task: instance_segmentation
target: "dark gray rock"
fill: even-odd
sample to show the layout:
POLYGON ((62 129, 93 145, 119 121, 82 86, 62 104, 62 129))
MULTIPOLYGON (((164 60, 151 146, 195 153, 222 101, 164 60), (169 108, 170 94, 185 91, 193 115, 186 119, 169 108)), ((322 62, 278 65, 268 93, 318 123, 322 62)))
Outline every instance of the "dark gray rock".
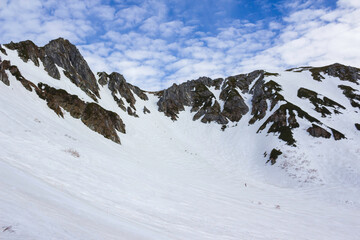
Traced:
POLYGON ((308 128, 307 131, 311 136, 315 137, 330 138, 331 136, 331 134, 323 128, 317 125, 313 124, 312 127, 308 128))
POLYGON ((7 61, 1 61, 1 57, 0 59, 0 81, 2 81, 5 85, 9 86, 10 84, 7 73, 6 74, 5 70, 8 69, 7 63, 8 64, 10 63, 7 61))
POLYGON ((41 58, 41 54, 40 50, 32 41, 28 40, 17 43, 11 42, 9 44, 5 44, 6 47, 12 50, 17 50, 18 52, 19 57, 25 62, 29 62, 27 61, 30 60, 37 66, 39 66, 39 58, 41 58))
POLYGON ((254 93, 253 94, 251 115, 253 115, 248 124, 252 124, 264 118, 267 110, 272 110, 278 102, 284 100, 284 97, 280 93, 282 90, 281 86, 277 83, 275 81, 271 80, 265 83, 264 78, 265 75, 261 75, 250 92, 254 93), (270 102, 270 106, 268 106, 267 100, 271 101, 270 102))
MULTIPOLYGON (((191 107, 191 112, 196 112, 193 118, 194 121, 201 118, 202 122, 206 123, 214 121, 220 124, 227 124, 229 120, 232 121, 239 121, 243 115, 247 113, 249 110, 243 99, 236 89, 238 87, 236 77, 230 77, 225 80, 221 79, 221 78, 213 80, 207 77, 203 77, 196 80, 188 81, 179 85, 174 84, 169 88, 157 93, 159 97, 158 105, 160 111, 173 120, 177 119, 179 112, 184 110, 186 105, 187 106, 191 107), (221 111, 219 102, 215 98, 214 94, 209 90, 209 86, 219 90, 221 89, 220 100, 224 101, 224 109, 221 111)), ((238 77, 240 82, 243 78, 238 77)))
POLYGON ((159 111, 164 113, 166 116, 171 117, 172 120, 176 120, 178 116, 177 115, 180 111, 184 111, 184 106, 190 106, 192 102, 191 93, 191 87, 189 83, 185 83, 180 85, 174 84, 169 88, 163 91, 157 93, 160 97, 160 98, 157 104, 159 107, 159 111))
POLYGON ((5 71, 6 70, 8 70, 17 80, 21 82, 24 87, 29 91, 32 91, 35 87, 36 89, 36 85, 24 78, 17 67, 18 66, 11 65, 11 63, 9 61, 5 60, 6 61, 2 61, 0 65, 0 75, 1 79, 5 84, 9 86, 10 84, 9 79, 8 81, 8 76, 5 71))
POLYGON ((147 106, 144 106, 143 111, 144 115, 145 114, 151 113, 149 109, 147 108, 145 107, 147 106))
POLYGON ((332 128, 330 128, 332 132, 332 134, 335 140, 337 140, 346 139, 345 135, 342 133, 332 128))
POLYGON ((37 93, 39 97, 47 101, 47 105, 59 116, 63 117, 63 113, 61 109, 63 109, 68 112, 69 112, 72 117, 79 119, 88 127, 92 130, 99 133, 105 137, 115 142, 120 144, 120 140, 117 134, 116 130, 126 134, 125 125, 121 119, 116 113, 106 110, 96 103, 89 103, 85 102, 78 98, 78 96, 69 94, 65 90, 52 88, 45 84, 40 83, 36 89, 36 93, 37 93))
POLYGON ((107 74, 104 72, 98 72, 99 79, 98 82, 101 86, 104 86, 108 84, 108 74, 107 74))
POLYGON ((275 164, 277 159, 282 153, 280 150, 276 149, 272 149, 271 153, 270 154, 269 159, 266 163, 270 162, 272 166, 273 165, 275 164))
POLYGON ((322 74, 327 74, 331 76, 336 77, 344 81, 348 81, 353 82, 357 84, 359 84, 360 74, 360 69, 355 67, 347 66, 337 63, 334 64, 317 68, 305 68, 307 69, 311 72, 314 79, 314 80, 321 81, 325 78, 322 74))
POLYGON ((94 131, 99 133, 105 137, 115 142, 120 144, 120 140, 115 130, 125 133, 125 125, 119 116, 115 113, 104 109, 99 105, 95 103, 87 103, 84 111, 81 117, 81 121, 87 126, 94 131))
POLYGON ((243 94, 244 93, 252 92, 252 89, 249 89, 249 87, 253 81, 260 77, 264 75, 264 71, 262 70, 257 70, 247 74, 241 74, 237 75, 227 78, 228 81, 231 80, 235 82, 236 86, 240 88, 243 94))
POLYGON ((240 95, 236 89, 229 86, 224 89, 220 94, 220 99, 224 101, 224 108, 222 112, 222 115, 228 118, 230 121, 237 122, 241 119, 242 116, 246 114, 249 110, 248 106, 245 104, 244 100, 240 95))
POLYGON ((332 114, 333 113, 339 114, 340 113, 339 109, 345 109, 345 107, 335 101, 323 96, 319 97, 319 96, 320 95, 315 92, 305 88, 299 88, 297 95, 298 97, 303 99, 307 99, 314 105, 315 109, 317 112, 321 113, 322 117, 325 117, 332 114))
POLYGON ((279 107, 259 128, 258 133, 265 129, 268 124, 271 124, 269 128, 268 133, 274 133, 278 134, 279 139, 285 141, 289 145, 296 146, 295 144, 296 140, 294 139, 292 129, 297 128, 300 126, 297 120, 297 118, 305 119, 310 122, 320 123, 320 121, 310 115, 297 106, 288 102, 286 102, 279 107))
POLYGON ((200 111, 195 114, 193 118, 193 120, 196 120, 202 116, 201 122, 205 123, 216 122, 216 123, 224 125, 228 123, 228 121, 221 113, 220 106, 218 102, 218 101, 215 100, 214 104, 212 106, 200 109, 200 111))
POLYGON ((0 51, 5 55, 7 55, 7 53, 5 49, 3 48, 1 44, 0 45, 0 51))
POLYGON ((5 45, 7 47, 13 50, 17 50, 21 59, 26 62, 30 59, 37 66, 39 66, 39 58, 43 63, 44 67, 50 76, 56 79, 60 79, 60 74, 56 65, 64 69, 64 73, 75 85, 79 87, 93 99, 96 101, 99 96, 97 83, 95 77, 84 58, 82 56, 77 48, 67 40, 59 38, 51 41, 43 47, 39 48, 32 42, 28 40, 17 43, 12 42, 5 45))
POLYGON ((135 113, 136 109, 135 106, 136 100, 134 94, 138 96, 141 99, 146 101, 148 98, 144 91, 137 87, 130 84, 126 82, 125 78, 121 74, 114 72, 109 75, 104 72, 98 73, 99 79, 99 84, 103 86, 107 86, 111 92, 114 99, 117 103, 120 108, 125 111, 130 115, 137 117, 139 116, 135 113), (117 93, 129 104, 131 108, 130 110, 126 108, 124 103, 121 98, 118 98, 117 93))
POLYGON ((80 53, 76 46, 70 43, 69 41, 62 38, 60 38, 51 41, 42 48, 40 49, 43 51, 44 67, 48 70, 49 74, 55 78, 57 78, 57 73, 52 71, 54 68, 54 64, 61 67, 65 70, 65 74, 70 80, 84 91, 89 95, 95 100, 96 98, 94 94, 99 98, 98 86, 94 75, 87 63, 80 53))
POLYGON ((354 108, 359 108, 360 110, 360 95, 357 90, 352 88, 352 87, 344 85, 340 85, 338 86, 342 91, 343 89, 343 94, 349 99, 350 103, 354 108))

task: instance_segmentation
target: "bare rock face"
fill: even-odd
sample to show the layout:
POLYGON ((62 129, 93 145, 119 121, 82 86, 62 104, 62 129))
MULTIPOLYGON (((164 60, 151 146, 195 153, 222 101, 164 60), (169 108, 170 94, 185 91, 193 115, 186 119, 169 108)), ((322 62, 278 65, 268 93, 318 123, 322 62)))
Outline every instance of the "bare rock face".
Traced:
POLYGON ((264 78, 264 74, 259 77, 259 78, 251 91, 253 93, 252 102, 252 106, 251 115, 253 115, 248 124, 252 124, 264 118, 268 109, 272 110, 279 101, 284 100, 284 97, 280 93, 282 90, 281 86, 275 82, 271 80, 265 83, 264 78), (268 106, 267 99, 270 103, 270 106, 268 106))
POLYGON ((103 72, 98 73, 99 79, 98 81, 100 85, 105 86, 107 85, 109 90, 110 90, 115 102, 117 102, 118 106, 124 111, 128 112, 128 114, 137 117, 135 104, 136 100, 134 94, 144 101, 148 100, 148 98, 144 91, 137 87, 131 84, 126 82, 125 78, 121 74, 114 72, 109 75, 103 72), (117 96, 124 98, 126 102, 131 106, 126 109, 124 101, 117 96))
MULTIPOLYGON (((359 84, 358 82, 360 78, 360 69, 355 67, 347 66, 337 63, 334 64, 322 67, 305 67, 299 68, 294 71, 299 72, 301 72, 305 70, 309 70, 311 72, 313 79, 317 81, 321 81, 326 78, 322 75, 324 74, 328 74, 330 76, 336 77, 344 81, 349 81, 354 83, 359 84)), ((295 69, 290 69, 287 71, 292 71, 295 69)))
POLYGON ((337 86, 342 90, 343 90, 343 94, 349 99, 351 105, 355 108, 359 108, 360 110, 360 94, 357 90, 352 88, 352 87, 345 85, 341 85, 337 86))
POLYGON ((345 135, 342 133, 332 128, 330 128, 332 132, 333 138, 336 140, 346 139, 345 135))
POLYGON ((17 66, 11 65, 10 61, 2 61, 0 64, 0 74, 1 80, 8 80, 8 77, 4 70, 8 70, 18 81, 20 81, 25 88, 30 91, 34 90, 41 99, 46 100, 48 106, 59 116, 64 117, 62 109, 70 113, 71 116, 78 119, 81 119, 83 123, 91 129, 101 134, 105 137, 117 143, 121 143, 116 131, 116 130, 125 133, 125 125, 117 114, 107 110, 95 103, 87 103, 81 100, 78 96, 69 94, 65 90, 53 88, 45 84, 39 83, 37 86, 23 77, 17 66))
POLYGON ((191 112, 197 112, 194 116, 193 120, 197 120, 201 118, 201 121, 205 123, 212 122, 216 122, 220 124, 226 124, 230 121, 235 122, 239 121, 243 115, 247 113, 249 109, 238 90, 248 93, 250 84, 264 72, 262 71, 255 71, 248 74, 243 74, 227 78, 225 80, 220 78, 215 80, 205 77, 200 78, 196 80, 188 81, 179 85, 174 84, 169 88, 156 94, 159 96, 158 106, 160 111, 173 120, 176 120, 180 111, 184 111, 186 105, 187 106, 191 107, 191 112), (219 102, 215 97, 210 89, 212 86, 216 90, 221 90, 219 100, 224 101, 224 106, 222 110, 219 102))
POLYGON ((70 113, 72 117, 79 119, 88 127, 92 130, 99 133, 105 137, 115 142, 120 144, 120 140, 117 134, 116 130, 125 133, 125 125, 119 116, 115 113, 107 110, 103 108, 99 105, 95 103, 87 103, 78 98, 76 95, 72 95, 61 89, 56 89, 40 83, 37 89, 37 93, 39 97, 47 101, 48 106, 57 114, 62 117, 63 117, 62 109, 70 113))
POLYGON ((5 49, 3 48, 1 44, 0 45, 0 51, 5 55, 7 55, 7 53, 5 49))
POLYGON ((91 129, 101 134, 105 137, 117 143, 120 143, 120 140, 115 130, 125 133, 125 126, 123 122, 119 116, 115 113, 104 109, 99 105, 95 103, 87 103, 84 111, 81 117, 82 122, 91 129))
POLYGON ((172 120, 176 120, 178 116, 179 112, 179 111, 183 111, 185 110, 184 105, 190 106, 190 101, 191 103, 189 92, 190 94, 190 90, 188 86, 181 85, 179 86, 175 84, 174 83, 171 87, 163 91, 157 93, 160 97, 160 99, 157 104, 159 107, 159 111, 164 112, 165 116, 171 117, 172 120), (187 88, 185 91, 185 87, 187 88))
POLYGON ((5 70, 8 69, 8 68, 7 64, 10 62, 6 61, 1 61, 1 58, 0 60, 0 81, 2 81, 5 85, 9 86, 10 84, 7 73, 6 74, 5 70))
POLYGON ((270 154, 269 159, 266 163, 270 162, 272 166, 273 165, 275 164, 277 159, 282 153, 280 150, 276 149, 272 149, 271 153, 270 154))
POLYGON ((305 88, 300 88, 298 91, 297 95, 299 98, 308 99, 314 106, 316 111, 320 113, 321 113, 322 117, 325 117, 332 114, 333 113, 338 114, 340 113, 339 109, 345 109, 345 107, 338 103, 324 96, 319 97, 321 96, 315 92, 305 88))
POLYGON ((40 50, 32 41, 28 40, 24 41, 17 43, 12 42, 8 44, 5 44, 6 47, 13 50, 17 50, 18 52, 19 57, 25 62, 27 62, 30 60, 37 66, 39 66, 39 59, 41 55, 41 51, 40 50))
POLYGON ((147 114, 151 113, 149 109, 147 108, 145 107, 147 106, 144 106, 143 111, 144 114, 147 114))
POLYGON ((331 136, 331 134, 323 128, 317 125, 313 124, 312 127, 308 128, 307 131, 311 136, 315 137, 330 138, 331 136))
POLYGON ((220 94, 220 99, 224 101, 224 108, 222 112, 222 115, 229 119, 230 121, 234 122, 238 122, 241 118, 242 116, 246 114, 249 110, 248 106, 245 104, 244 100, 236 89, 237 85, 236 84, 237 82, 235 78, 229 78, 225 83, 223 87, 224 87, 220 94))
POLYGON ((65 70, 65 74, 70 80, 84 91, 94 99, 97 99, 92 95, 95 94, 99 98, 98 87, 95 76, 89 67, 87 63, 80 53, 76 46, 70 43, 69 41, 62 38, 60 38, 51 41, 42 48, 44 67, 48 70, 49 74, 56 78, 59 75, 51 70, 54 69, 54 64, 61 67, 65 70))
POLYGON ((295 146, 296 141, 293 136, 292 129, 297 128, 300 126, 296 118, 298 117, 304 119, 308 120, 309 122, 313 122, 320 123, 320 121, 310 115, 297 106, 288 102, 286 102, 277 109, 261 126, 258 131, 259 132, 265 129, 268 124, 271 124, 269 128, 268 133, 274 133, 278 134, 279 139, 285 141, 289 145, 295 146))
POLYGON ((41 60, 45 69, 52 78, 60 79, 60 74, 58 69, 56 66, 63 68, 65 76, 69 78, 75 85, 79 87, 93 99, 96 100, 96 97, 99 97, 98 86, 95 77, 84 58, 82 56, 76 47, 67 40, 60 38, 50 41, 48 44, 41 48, 37 47, 34 43, 29 40, 17 43, 12 42, 5 45, 8 49, 17 50, 21 59, 26 62, 29 60, 33 61, 36 66, 39 66, 39 60, 41 60))
POLYGON ((24 78, 17 67, 18 66, 10 65, 12 64, 8 61, 6 60, 0 63, 0 75, 1 79, 5 84, 9 86, 10 84, 8 77, 8 76, 5 71, 6 70, 8 70, 17 80, 21 82, 24 87, 29 91, 31 91, 36 88, 36 85, 24 78))

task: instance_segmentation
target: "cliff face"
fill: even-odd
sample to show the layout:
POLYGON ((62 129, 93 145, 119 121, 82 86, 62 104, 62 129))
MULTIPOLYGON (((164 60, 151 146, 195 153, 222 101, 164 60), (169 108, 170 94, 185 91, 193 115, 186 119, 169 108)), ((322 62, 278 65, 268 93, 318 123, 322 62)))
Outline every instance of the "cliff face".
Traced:
MULTIPOLYGON (((178 120, 180 112, 189 110, 192 115, 192 120, 204 123, 217 123, 222 131, 241 122, 246 121, 249 126, 256 126, 256 133, 272 134, 290 146, 296 146, 297 139, 294 135, 295 129, 302 129, 311 137, 331 138, 339 140, 347 137, 338 126, 333 127, 330 120, 349 111, 356 114, 360 108, 360 95, 358 89, 354 86, 359 86, 360 69, 336 63, 328 66, 315 68, 311 67, 292 68, 281 74, 258 70, 250 73, 215 79, 204 77, 179 84, 174 84, 165 90, 149 93, 127 82, 123 75, 115 72, 110 74, 103 72, 97 73, 97 78, 93 73, 77 48, 67 40, 61 38, 48 42, 50 43, 40 48, 30 41, 0 45, 2 57, 0 64, 0 80, 6 85, 11 85, 8 74, 12 75, 30 91, 35 90, 39 97, 45 100, 50 108, 63 118, 63 111, 69 112, 72 117, 79 119, 92 130, 97 132, 117 143, 121 143, 117 132, 125 133, 125 123, 120 116, 127 116, 141 118, 143 114, 151 114, 149 103, 149 96, 156 99, 157 110, 174 121, 178 120), (292 82, 292 76, 296 77, 300 74, 307 74, 314 83, 331 84, 329 77, 340 80, 335 87, 341 96, 339 99, 319 93, 310 87, 301 87, 302 82, 297 83, 295 95, 286 89, 287 82, 292 82), (16 50, 19 58, 25 63, 31 62, 39 68, 43 68, 51 80, 47 83, 40 82, 36 83, 22 75, 21 69, 11 63, 12 59, 7 59, 7 51, 16 50), (86 101, 75 95, 51 86, 51 81, 65 81, 61 78, 66 78, 93 100, 86 101), (101 105, 103 88, 108 90, 117 108, 114 112, 101 105), (346 98, 348 106, 343 103, 346 98)), ((358 123, 352 123, 358 129, 358 123)))
POLYGON ((77 86, 95 100, 99 95, 99 88, 97 84, 96 79, 93 73, 75 45, 71 44, 69 41, 62 38, 60 38, 51 41, 43 47, 37 47, 34 43, 29 40, 17 43, 12 42, 3 46, 13 50, 17 50, 20 58, 26 62, 30 60, 37 66, 39 66, 41 62, 48 74, 55 79, 60 79, 60 71, 67 77, 77 86), (64 69, 62 71, 58 67, 64 69))

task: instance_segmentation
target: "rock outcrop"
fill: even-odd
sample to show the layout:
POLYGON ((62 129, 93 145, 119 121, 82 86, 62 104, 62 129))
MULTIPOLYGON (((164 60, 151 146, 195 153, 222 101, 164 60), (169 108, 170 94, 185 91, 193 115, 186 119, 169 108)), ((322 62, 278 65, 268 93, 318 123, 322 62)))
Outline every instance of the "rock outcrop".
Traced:
POLYGON ((6 74, 5 70, 8 69, 8 68, 7 64, 10 62, 6 61, 1 61, 1 58, 0 60, 0 81, 2 81, 5 85, 9 86, 10 84, 7 73, 6 74))
POLYGON ((251 73, 233 76, 225 79, 211 79, 206 77, 202 77, 196 80, 188 81, 179 85, 173 84, 170 88, 156 93, 160 97, 158 102, 159 110, 172 119, 172 120, 176 120, 180 111, 184 111, 186 106, 191 107, 191 112, 195 112, 193 120, 201 119, 203 123, 216 122, 220 124, 226 124, 230 121, 233 122, 238 122, 249 110, 240 92, 244 93, 248 93, 250 84, 257 78, 264 74, 264 71, 255 71, 251 73), (217 100, 213 93, 213 90, 221 90, 217 100), (219 104, 221 100, 223 104, 219 104))
POLYGON ((317 125, 313 124, 312 127, 308 128, 307 131, 311 136, 315 137, 330 138, 331 136, 331 134, 323 128, 317 125))
POLYGON ((340 113, 339 109, 345 109, 345 107, 338 103, 324 96, 319 95, 315 92, 305 88, 299 88, 297 95, 299 98, 308 99, 314 106, 316 111, 320 113, 321 113, 322 117, 325 117, 330 115, 333 113, 338 114, 340 113))
MULTIPOLYGON (((37 86, 22 76, 18 68, 7 61, 0 61, 0 81, 7 85, 11 84, 8 77, 9 73, 22 83, 24 87, 30 91, 35 90, 38 95, 47 102, 48 106, 60 116, 64 116, 63 111, 69 112, 72 117, 79 119, 90 128, 115 142, 121 143, 116 131, 125 133, 125 125, 116 113, 106 110, 96 103, 101 96, 99 91, 100 87, 108 89, 119 108, 129 115, 139 118, 138 111, 149 114, 149 109, 141 103, 141 109, 137 109, 137 101, 148 101, 148 94, 153 94, 158 97, 158 110, 175 121, 181 111, 188 107, 193 114, 193 120, 205 123, 214 122, 220 124, 223 131, 230 127, 229 123, 238 123, 244 115, 249 114, 249 125, 261 122, 257 134, 267 129, 267 133, 273 133, 289 145, 295 146, 296 140, 293 135, 294 129, 299 128, 301 122, 307 121, 307 132, 314 137, 333 138, 337 140, 345 138, 344 134, 324 124, 315 117, 317 111, 324 118, 336 114, 344 113, 345 107, 332 99, 305 88, 298 89, 297 96, 305 101, 309 101, 314 107, 313 116, 303 110, 298 106, 284 98, 282 86, 276 80, 279 74, 259 70, 246 74, 240 74, 223 79, 221 78, 213 79, 205 77, 185 82, 179 85, 175 84, 165 90, 151 93, 142 90, 126 81, 123 75, 115 72, 108 74, 104 72, 98 72, 98 82, 94 75, 76 47, 67 40, 60 38, 49 42, 43 47, 38 47, 30 41, 6 44, 7 48, 17 51, 20 58, 25 62, 31 61, 38 67, 43 66, 49 75, 55 79, 60 79, 61 72, 77 86, 89 95, 94 101, 89 103, 61 89, 56 89, 41 83, 37 86), (251 109, 247 105, 251 101, 251 109)), ((315 80, 322 81, 326 75, 338 78, 343 81, 359 84, 360 74, 360 69, 337 64, 321 67, 322 68, 305 67, 287 70, 296 72, 309 71, 315 80)), ((360 109, 360 96, 357 90, 350 86, 344 84, 337 86, 349 100, 352 107, 360 109)), ((7 55, 6 49, 0 45, 0 51, 3 55, 7 55)), ((272 164, 276 162, 276 157, 270 158, 272 164)), ((359 123, 354 125, 359 130, 359 123)))
POLYGON ((44 84, 39 83, 37 91, 38 96, 45 100, 50 108, 57 114, 62 117, 64 116, 62 110, 63 109, 68 112, 69 112, 72 117, 79 119, 88 127, 92 130, 99 133, 105 137, 117 143, 120 143, 120 140, 116 130, 122 133, 126 133, 125 129, 125 125, 121 119, 116 113, 106 110, 96 103, 88 103, 81 100, 76 95, 72 95, 61 89, 56 89, 44 84))
POLYGON ((131 84, 126 82, 125 78, 121 74, 114 72, 110 74, 103 72, 98 73, 99 79, 98 81, 101 86, 107 86, 110 91, 112 96, 114 100, 122 110, 133 116, 138 117, 136 113, 137 110, 135 106, 136 100, 134 94, 144 101, 148 101, 148 98, 144 91, 137 87, 131 84), (126 107, 124 102, 122 98, 128 103, 129 107, 126 107))
POLYGON ((42 62, 45 69, 52 78, 60 79, 60 73, 58 67, 63 68, 65 76, 69 78, 73 83, 89 95, 92 99, 96 100, 96 97, 99 97, 98 86, 95 77, 84 58, 82 56, 76 46, 70 43, 69 41, 62 38, 60 38, 51 41, 43 47, 37 47, 33 42, 28 40, 22 42, 5 44, 6 47, 13 50, 17 50, 20 58, 25 62, 31 60, 36 66, 40 66, 40 61, 42 62))
POLYGON ((272 164, 270 165, 274 165, 276 162, 276 161, 278 158, 282 153, 280 150, 276 149, 272 149, 271 153, 270 154, 269 159, 266 163, 270 162, 272 164))
POLYGON ((17 80, 21 82, 24 87, 29 91, 32 91, 35 87, 36 89, 36 85, 24 78, 17 67, 18 66, 11 65, 10 61, 4 60, 6 61, 2 61, 0 65, 1 71, 0 70, 1 79, 5 84, 9 86, 10 84, 8 77, 8 76, 5 71, 6 70, 8 70, 17 80))
POLYGON ((338 86, 342 91, 343 89, 343 94, 349 99, 350 103, 354 108, 359 108, 360 110, 360 94, 358 94, 358 91, 349 86, 344 85, 340 85, 338 86))
POLYGON ((330 76, 336 77, 344 81, 348 81, 353 82, 358 84, 357 82, 360 78, 360 69, 355 67, 347 66, 337 63, 334 64, 318 68, 310 68, 309 72, 311 72, 314 79, 320 81, 325 78, 320 74, 323 73, 327 74, 330 76))
POLYGON ((347 66, 337 63, 322 67, 304 67, 288 69, 287 71, 301 72, 306 70, 310 71, 312 76, 314 80, 319 81, 321 81, 326 78, 322 75, 326 74, 330 76, 338 78, 343 81, 349 81, 358 84, 358 80, 360 80, 360 69, 355 67, 347 66))

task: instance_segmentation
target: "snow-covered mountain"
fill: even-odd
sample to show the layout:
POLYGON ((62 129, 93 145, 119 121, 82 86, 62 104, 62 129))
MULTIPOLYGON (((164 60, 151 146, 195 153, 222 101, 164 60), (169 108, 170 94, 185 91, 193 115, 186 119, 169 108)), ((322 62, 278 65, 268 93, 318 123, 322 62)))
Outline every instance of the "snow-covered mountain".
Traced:
POLYGON ((300 67, 276 73, 260 70, 223 79, 198 78, 157 92, 149 92, 129 84, 120 73, 93 73, 76 47, 60 37, 41 48, 30 41, 0 45, 0 217, 0 239, 357 239, 360 227, 360 69, 339 64, 322 67, 300 67))

